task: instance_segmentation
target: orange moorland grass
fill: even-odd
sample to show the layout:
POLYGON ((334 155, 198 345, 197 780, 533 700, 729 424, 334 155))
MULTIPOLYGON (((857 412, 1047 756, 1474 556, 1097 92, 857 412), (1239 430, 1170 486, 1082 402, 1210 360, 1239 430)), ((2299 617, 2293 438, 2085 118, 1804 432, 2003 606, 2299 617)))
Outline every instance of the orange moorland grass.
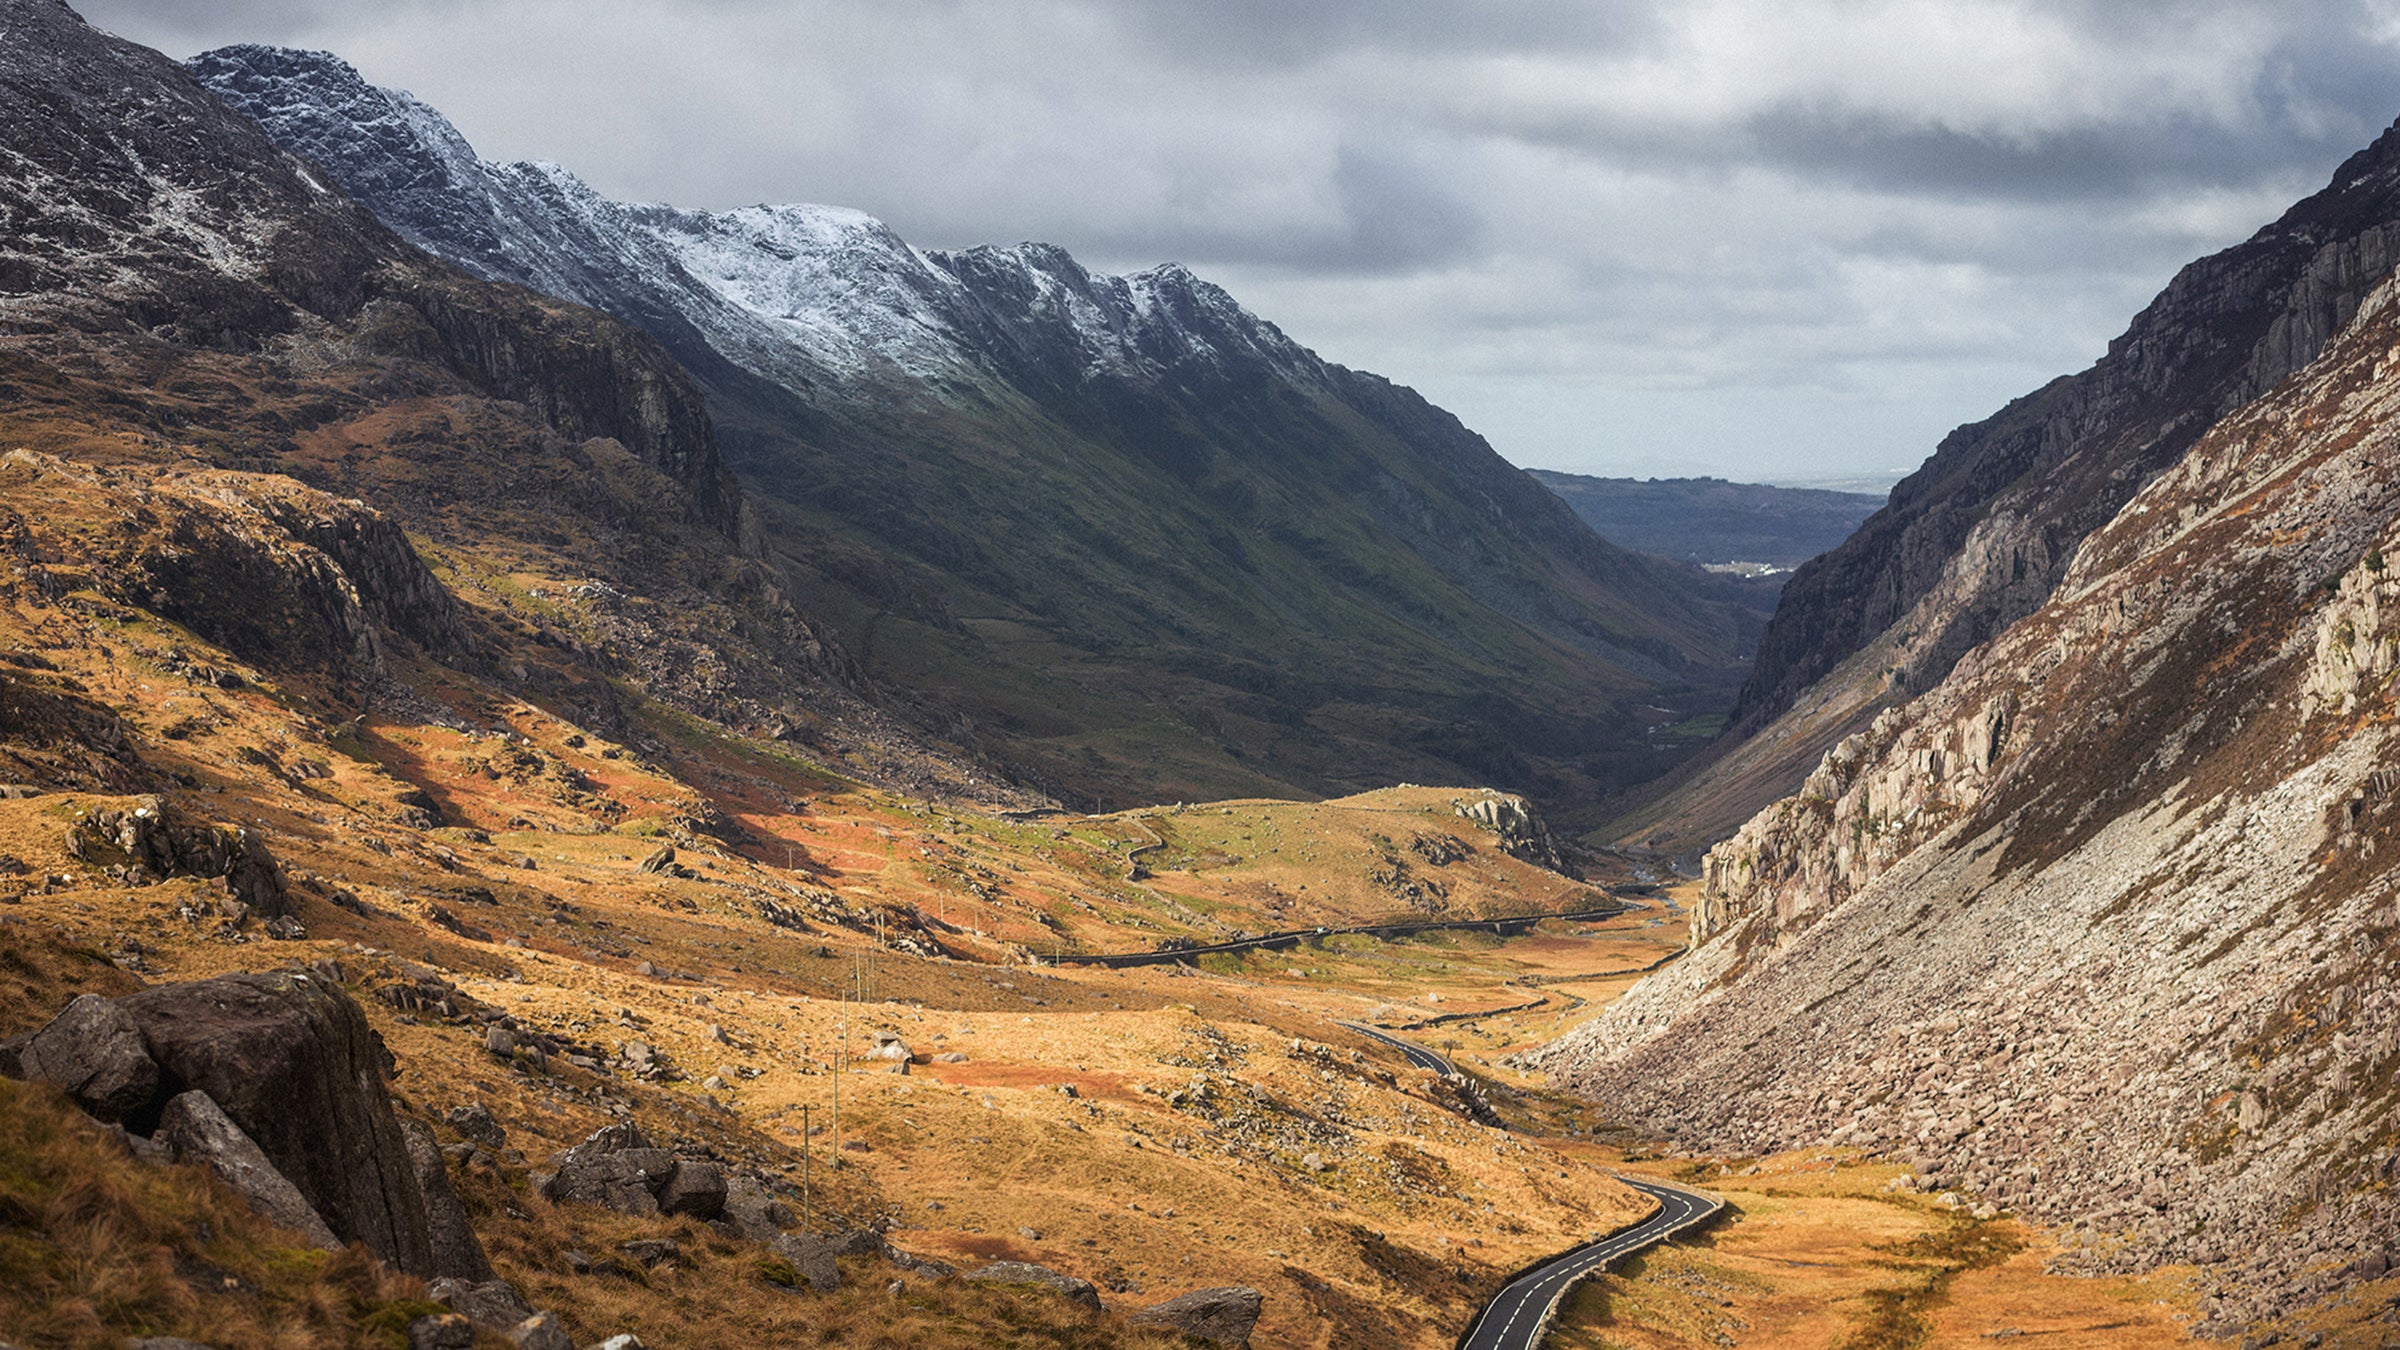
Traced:
POLYGON ((2011 1219, 1980 1220, 1915 1193, 1891 1188, 1902 1169, 1868 1161, 1849 1151, 1816 1151, 1724 1163, 1705 1161, 1676 1166, 1673 1175, 1721 1194, 1731 1205, 1731 1216, 1679 1244, 1654 1250, 1581 1287, 1562 1311, 1552 1350, 1666 1350, 1731 1345, 1767 1350, 1907 1350, 1914 1347, 1978 1346, 2024 1337, 2079 1350, 2136 1350, 2188 1341, 2193 1292, 2187 1275, 2172 1270, 2139 1277, 2081 1278, 2044 1273, 2038 1233, 2011 1219))
POLYGON ((49 1089, 0 1080, 0 1327, 25 1350, 120 1347, 129 1336, 183 1336, 215 1343, 278 1350, 338 1346, 383 1349, 403 1344, 408 1321, 439 1308, 424 1302, 421 1283, 388 1273, 360 1248, 334 1253, 313 1250, 250 1212, 245 1202, 196 1168, 141 1163, 115 1138, 49 1089))

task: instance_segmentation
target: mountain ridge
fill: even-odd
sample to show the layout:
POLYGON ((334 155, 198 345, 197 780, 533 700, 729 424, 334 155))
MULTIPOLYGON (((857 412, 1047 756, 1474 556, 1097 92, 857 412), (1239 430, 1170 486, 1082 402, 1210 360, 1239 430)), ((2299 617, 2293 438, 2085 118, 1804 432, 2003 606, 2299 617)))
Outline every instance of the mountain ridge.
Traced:
POLYGON ((1839 545, 1888 498, 1873 494, 1731 482, 1720 478, 1618 478, 1530 468, 1529 474, 1566 500, 1597 533, 1623 547, 1704 564, 1751 562, 1789 569, 1839 545))
POLYGON ((423 144, 423 105, 373 88, 336 57, 244 46, 194 57, 198 77, 438 255, 617 314, 649 329, 698 376, 778 556, 812 612, 828 615, 869 672, 1043 787, 1077 801, 1349 791, 1387 781, 1480 778, 1567 805, 1654 774, 1691 744, 1653 741, 1643 703, 1721 707, 1763 608, 1728 581, 1613 548, 1454 418, 1399 385, 1323 361, 1180 265, 1100 277, 1048 244, 918 251, 870 217, 838 208, 761 206, 716 213, 608 202, 556 167, 473 164, 452 129, 423 144))

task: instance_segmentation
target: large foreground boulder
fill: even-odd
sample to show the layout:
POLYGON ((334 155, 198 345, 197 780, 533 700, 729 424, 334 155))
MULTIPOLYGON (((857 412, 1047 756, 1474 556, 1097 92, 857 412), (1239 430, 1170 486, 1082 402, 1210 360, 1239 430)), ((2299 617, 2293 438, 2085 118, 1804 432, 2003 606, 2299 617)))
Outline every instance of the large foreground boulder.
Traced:
POLYGON ((157 986, 113 1001, 88 995, 77 998, 41 1030, 0 1047, 0 1072, 57 1085, 89 1113, 143 1135, 161 1134, 171 1149, 211 1167, 261 1208, 315 1242, 326 1232, 340 1242, 357 1241, 410 1275, 488 1279, 492 1273, 428 1137, 429 1167, 412 1154, 387 1094, 389 1055, 357 1005, 329 974, 291 970, 157 986))
MULTIPOLYGON (((392 1108, 386 1085, 387 1053, 356 1003, 332 980, 300 971, 278 971, 159 986, 121 998, 117 1004, 139 1026, 147 1052, 160 1070, 162 1095, 205 1092, 310 1203, 336 1237, 358 1241, 408 1274, 441 1276, 429 1230, 427 1190, 457 1202, 439 1168, 421 1179, 392 1108)), ((129 1128, 145 1129, 148 1122, 129 1117, 129 1128)))
POLYGON ((1263 1308, 1263 1294, 1253 1287, 1222 1287, 1196 1290, 1136 1312, 1127 1319, 1131 1325, 1163 1327, 1177 1332, 1190 1339, 1230 1347, 1246 1345, 1263 1308))

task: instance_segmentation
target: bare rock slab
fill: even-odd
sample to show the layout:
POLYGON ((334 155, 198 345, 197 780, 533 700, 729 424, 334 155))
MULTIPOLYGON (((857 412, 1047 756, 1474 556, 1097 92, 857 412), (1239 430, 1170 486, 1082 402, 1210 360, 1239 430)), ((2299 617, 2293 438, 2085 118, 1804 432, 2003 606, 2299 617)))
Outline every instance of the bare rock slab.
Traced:
POLYGON ((1040 1286, 1055 1290, 1071 1300, 1096 1311, 1103 1307, 1097 1289, 1090 1281, 1058 1272, 1034 1263, 1004 1261, 989 1264, 967 1275, 966 1279, 983 1282, 1040 1286))
MULTIPOLYGON (((411 1166, 424 1201, 434 1274, 474 1284, 495 1281, 495 1273, 451 1182, 443 1153, 430 1130, 414 1120, 399 1121, 411 1166)), ((496 1324, 504 1328, 531 1313, 529 1307, 496 1324)))
POLYGON ((254 1141, 206 1093, 191 1090, 172 1099, 162 1115, 154 1138, 166 1144, 178 1160, 205 1166, 249 1201, 254 1210, 281 1226, 302 1234, 311 1244, 325 1250, 341 1250, 343 1245, 303 1194, 273 1164, 254 1141))

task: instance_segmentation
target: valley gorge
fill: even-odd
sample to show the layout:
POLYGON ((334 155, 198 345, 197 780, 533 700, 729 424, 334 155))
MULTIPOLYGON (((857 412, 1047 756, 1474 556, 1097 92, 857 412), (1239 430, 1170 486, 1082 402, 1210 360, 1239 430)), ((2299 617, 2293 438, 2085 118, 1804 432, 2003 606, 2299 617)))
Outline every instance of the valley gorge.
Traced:
POLYGON ((2343 1350, 2400 1343, 2399 853, 2400 129, 2245 243, 2187 266, 2096 363, 1953 433, 1888 497, 1525 472, 1415 391, 1324 359, 1181 264, 1108 275, 1045 243, 928 250, 858 210, 808 204, 710 211, 606 198, 561 164, 487 162, 438 110, 324 52, 241 44, 177 60, 95 29, 59 0, 0 0, 0 1344, 0 1348, 963 1346, 1597 1347, 2292 1344, 2343 1350))

